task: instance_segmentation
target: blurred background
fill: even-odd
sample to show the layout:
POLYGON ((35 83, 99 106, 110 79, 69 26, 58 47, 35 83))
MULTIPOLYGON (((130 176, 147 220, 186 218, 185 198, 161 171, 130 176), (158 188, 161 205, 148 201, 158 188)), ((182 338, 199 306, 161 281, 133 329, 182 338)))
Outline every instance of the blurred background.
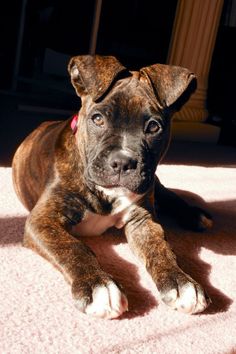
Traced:
MULTIPOLYGON (((130 69, 138 69, 143 66, 155 63, 166 63, 172 34, 178 0, 159 1, 155 0, 88 0, 84 1, 76 0, 11 0, 1 5, 0 18, 0 132, 0 165, 11 165, 11 160, 16 148, 28 133, 44 120, 58 120, 67 118, 80 108, 80 101, 71 85, 67 69, 67 64, 71 56, 75 55, 93 53, 116 56, 122 63, 130 69)), ((216 144, 236 146, 236 92, 235 88, 236 76, 236 55, 235 51, 236 39, 236 0, 224 0, 221 13, 209 72, 206 105, 208 113, 205 123, 219 128, 216 144)))

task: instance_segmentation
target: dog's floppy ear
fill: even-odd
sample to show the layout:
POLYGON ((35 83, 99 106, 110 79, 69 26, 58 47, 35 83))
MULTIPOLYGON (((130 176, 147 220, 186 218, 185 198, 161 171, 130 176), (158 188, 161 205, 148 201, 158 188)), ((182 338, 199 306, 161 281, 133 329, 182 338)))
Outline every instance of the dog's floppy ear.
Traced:
POLYGON ((155 64, 150 66, 142 68, 140 71, 141 75, 147 79, 160 103, 163 108, 171 108, 176 111, 180 109, 183 104, 187 101, 196 88, 197 84, 196 76, 191 72, 187 69, 182 67, 162 64, 155 64))
POLYGON ((93 101, 99 100, 106 92, 110 87, 119 74, 127 70, 115 57, 111 56, 87 55, 82 55, 73 57, 72 57, 68 65, 68 70, 71 76, 71 81, 78 95, 78 96, 89 95, 92 97, 93 101))

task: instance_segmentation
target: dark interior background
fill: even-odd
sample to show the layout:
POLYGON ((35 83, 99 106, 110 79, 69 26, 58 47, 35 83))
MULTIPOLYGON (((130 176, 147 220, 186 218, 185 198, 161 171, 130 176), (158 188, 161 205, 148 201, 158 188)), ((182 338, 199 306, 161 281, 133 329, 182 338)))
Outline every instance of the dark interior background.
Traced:
MULTIPOLYGON (((89 49, 95 4, 95 0, 30 0, 26 2, 22 48, 17 76, 13 76, 16 65, 16 50, 19 39, 21 12, 24 1, 15 0, 6 2, 0 13, 0 117, 1 129, 0 164, 9 165, 15 150, 24 137, 42 121, 56 119, 66 119, 80 107, 80 100, 76 96, 70 82, 66 68, 69 58, 74 55, 87 54, 89 49)), ((154 0, 103 0, 96 54, 115 55, 125 65, 130 69, 135 69, 158 62, 165 63, 166 61, 176 8, 177 0, 160 1, 154 0)), ((235 49, 236 39, 236 28, 230 25, 229 15, 232 11, 232 0, 225 0, 210 72, 207 105, 209 112, 208 123, 221 126, 220 144, 236 145, 236 107, 234 103, 235 99, 236 59, 235 49)))
POLYGON ((219 142, 220 144, 236 146, 236 106, 234 102, 236 101, 236 89, 235 85, 236 81, 236 53, 235 49, 236 45, 236 0, 225 0, 218 32, 209 75, 209 80, 207 102, 207 106, 209 113, 209 122, 221 126, 221 132, 219 142), (234 18, 234 23, 232 23, 232 18, 234 18))
MULTIPOLYGON (((141 65, 158 61, 165 62, 174 18, 177 0, 159 1, 157 10, 155 0, 103 0, 97 46, 97 54, 114 54, 125 64, 137 68, 141 65)), ((95 6, 95 0, 28 0, 26 4, 26 11, 23 47, 21 59, 21 74, 29 76, 33 75, 36 69, 41 69, 37 65, 43 64, 46 47, 61 53, 69 55, 88 54, 95 6)), ((21 8, 21 1, 13 1, 6 4, 4 11, 0 13, 1 25, 1 64, 5 64, 1 74, 5 77, 1 81, 1 86, 8 83, 11 78, 15 55, 21 8), (13 12, 13 7, 17 9, 13 12)))

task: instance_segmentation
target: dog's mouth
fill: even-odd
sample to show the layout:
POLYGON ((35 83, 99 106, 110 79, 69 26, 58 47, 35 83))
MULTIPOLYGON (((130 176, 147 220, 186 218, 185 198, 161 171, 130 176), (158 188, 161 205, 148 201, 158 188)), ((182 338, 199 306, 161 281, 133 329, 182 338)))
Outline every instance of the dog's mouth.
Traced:
POLYGON ((105 189, 108 191, 123 189, 124 189, 136 194, 143 194, 147 192, 152 184, 153 178, 154 178, 151 173, 150 174, 146 174, 145 176, 137 174, 133 174, 130 176, 108 176, 110 175, 103 176, 95 174, 90 175, 90 182, 94 184, 98 189, 100 188, 105 189))
POLYGON ((121 186, 121 185, 117 183, 115 184, 101 184, 97 186, 99 187, 109 189, 120 188, 121 186))
POLYGON ((154 164, 150 163, 144 159, 142 159, 119 150, 115 150, 114 154, 100 154, 98 158, 88 165, 87 172, 87 178, 95 187, 99 186, 108 190, 123 188, 135 194, 143 194, 147 192, 152 184, 155 172, 154 168, 154 164))
POLYGON ((103 188, 104 188, 109 190, 114 189, 122 188, 124 186, 120 184, 101 184, 97 186, 103 188))

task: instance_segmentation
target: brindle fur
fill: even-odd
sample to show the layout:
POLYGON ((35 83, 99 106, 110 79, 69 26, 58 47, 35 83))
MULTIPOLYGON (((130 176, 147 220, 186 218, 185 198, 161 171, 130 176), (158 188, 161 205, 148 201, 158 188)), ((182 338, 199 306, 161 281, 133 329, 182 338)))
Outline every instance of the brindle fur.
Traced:
POLYGON ((142 260, 166 303, 171 303, 170 293, 174 288, 179 295, 186 284, 193 284, 197 295, 206 300, 200 309, 192 309, 186 312, 201 312, 207 305, 209 301, 202 288, 178 267, 175 256, 165 238, 163 229, 156 219, 156 208, 162 207, 180 220, 182 224, 195 229, 203 229, 202 216, 210 217, 200 209, 191 207, 184 201, 163 187, 155 176, 156 167, 168 147, 170 132, 170 119, 174 111, 180 108, 189 96, 196 81, 195 76, 186 69, 156 64, 136 72, 130 72, 113 57, 87 56, 79 56, 71 59, 68 67, 73 85, 82 101, 82 107, 79 113, 78 130, 74 135, 70 126, 71 118, 62 122, 46 122, 29 135, 17 150, 13 162, 13 179, 16 192, 24 205, 30 212, 25 225, 24 245, 36 251, 59 269, 72 287, 72 293, 77 302, 78 308, 83 312, 93 300, 93 289, 112 281, 111 276, 102 270, 93 252, 77 237, 72 236, 72 226, 82 222, 87 211, 101 215, 111 215, 116 201, 97 188, 104 178, 110 180, 110 184, 115 186, 118 177, 114 171, 110 172, 110 165, 106 162, 111 158, 109 154, 113 154, 123 145, 122 132, 126 132, 129 141, 127 145, 137 162, 135 167, 129 167, 129 172, 121 171, 119 176, 122 186, 139 195, 139 199, 130 210, 124 226, 124 231, 129 245, 135 254, 142 260), (147 137, 143 135, 143 115, 158 112, 163 128, 162 136, 147 137), (97 107, 101 107, 111 122, 104 139, 101 131, 91 125, 90 112, 97 107), (143 146, 144 142, 147 146, 145 151, 143 146))

